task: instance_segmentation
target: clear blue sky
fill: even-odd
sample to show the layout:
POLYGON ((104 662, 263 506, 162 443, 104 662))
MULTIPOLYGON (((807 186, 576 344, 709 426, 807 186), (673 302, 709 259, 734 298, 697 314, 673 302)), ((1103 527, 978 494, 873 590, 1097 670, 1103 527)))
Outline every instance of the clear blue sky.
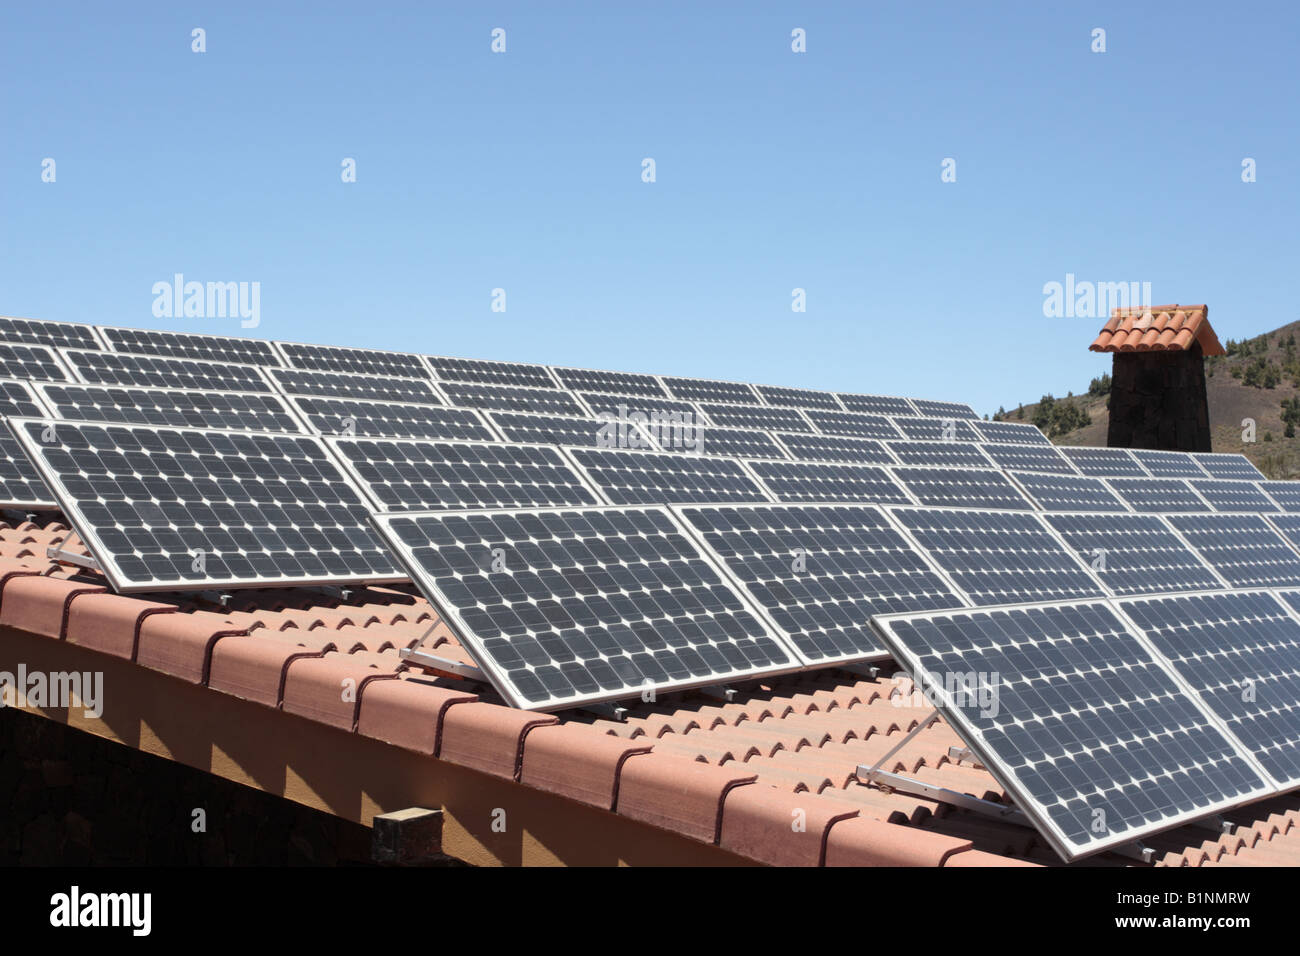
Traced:
POLYGON ((179 272, 196 281, 260 281, 262 337, 963 400, 983 411, 1085 386, 1110 360, 1087 352, 1098 320, 1043 317, 1043 284, 1054 280, 1151 281, 1155 302, 1207 302, 1220 337, 1243 337, 1296 319, 1294 280, 1300 255, 1297 14, 1295 3, 1049 3, 731 4, 547 5, 537 4, 91 3, 6 5, 0 37, 0 314, 241 335, 237 320, 154 319, 152 285, 179 272), (790 52, 792 28, 807 30, 807 54, 790 52), (506 54, 490 53, 492 28, 506 28, 506 54), (357 183, 340 182, 342 158, 356 158, 357 183), (792 288, 807 289, 807 313, 790 311, 792 288), (957 183, 939 181, 943 158, 957 160, 957 183), (491 289, 506 289, 507 312, 490 312, 491 289), (207 53, 191 53, 192 28, 206 29, 207 53), (1107 53, 1090 52, 1092 28, 1105 28, 1107 53), (1256 159, 1258 182, 1241 182, 1242 158, 1256 159), (657 182, 641 182, 642 158, 655 158, 657 182), (40 181, 44 158, 56 159, 56 183, 40 181))

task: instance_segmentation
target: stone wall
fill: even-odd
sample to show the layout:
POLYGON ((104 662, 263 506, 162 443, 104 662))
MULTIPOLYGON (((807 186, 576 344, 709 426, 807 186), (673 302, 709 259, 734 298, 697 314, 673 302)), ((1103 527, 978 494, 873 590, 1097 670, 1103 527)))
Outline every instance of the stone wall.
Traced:
POLYGON ((1209 452, 1211 445, 1203 356, 1199 344, 1194 344, 1190 351, 1114 353, 1109 410, 1108 446, 1115 447, 1209 452))

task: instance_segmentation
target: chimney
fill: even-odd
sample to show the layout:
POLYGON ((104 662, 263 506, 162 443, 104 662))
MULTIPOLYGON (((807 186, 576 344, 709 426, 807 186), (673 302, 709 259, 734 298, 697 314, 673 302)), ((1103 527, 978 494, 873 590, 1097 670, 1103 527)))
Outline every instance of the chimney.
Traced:
POLYGON ((1227 354, 1209 323, 1206 305, 1165 305, 1115 309, 1090 350, 1114 353, 1107 444, 1112 447, 1209 452, 1211 444, 1203 357, 1227 354))

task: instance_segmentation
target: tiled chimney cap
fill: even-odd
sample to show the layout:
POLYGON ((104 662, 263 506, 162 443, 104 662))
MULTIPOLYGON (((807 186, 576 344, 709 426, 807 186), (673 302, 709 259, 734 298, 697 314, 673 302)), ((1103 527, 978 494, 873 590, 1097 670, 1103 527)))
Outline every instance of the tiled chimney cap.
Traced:
POLYGON ((1225 351, 1208 321, 1208 307, 1204 305, 1173 305, 1117 308, 1090 347, 1091 351, 1106 352, 1177 351, 1190 349, 1193 342, 1199 342, 1204 356, 1226 355, 1225 351))

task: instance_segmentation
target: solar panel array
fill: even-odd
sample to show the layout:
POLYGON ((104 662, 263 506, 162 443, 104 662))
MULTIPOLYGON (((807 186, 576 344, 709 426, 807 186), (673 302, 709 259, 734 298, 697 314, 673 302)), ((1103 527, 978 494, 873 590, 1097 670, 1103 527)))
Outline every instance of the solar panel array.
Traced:
POLYGON ((1294 483, 1268 481, 1241 455, 1055 447, 1029 423, 982 421, 959 403, 214 336, 0 319, 1 408, 14 435, 0 434, 0 508, 62 509, 119 591, 390 581, 410 575, 449 618, 495 687, 517 706, 550 709, 799 669, 913 654, 1004 666, 999 717, 974 715, 941 693, 939 705, 1063 855, 1089 853, 1296 781, 1300 603, 1300 590, 1300 495, 1294 483), (1229 689, 1250 670, 1266 695, 1240 708, 1229 689), (1101 695, 1080 706, 1081 680, 1101 695))

